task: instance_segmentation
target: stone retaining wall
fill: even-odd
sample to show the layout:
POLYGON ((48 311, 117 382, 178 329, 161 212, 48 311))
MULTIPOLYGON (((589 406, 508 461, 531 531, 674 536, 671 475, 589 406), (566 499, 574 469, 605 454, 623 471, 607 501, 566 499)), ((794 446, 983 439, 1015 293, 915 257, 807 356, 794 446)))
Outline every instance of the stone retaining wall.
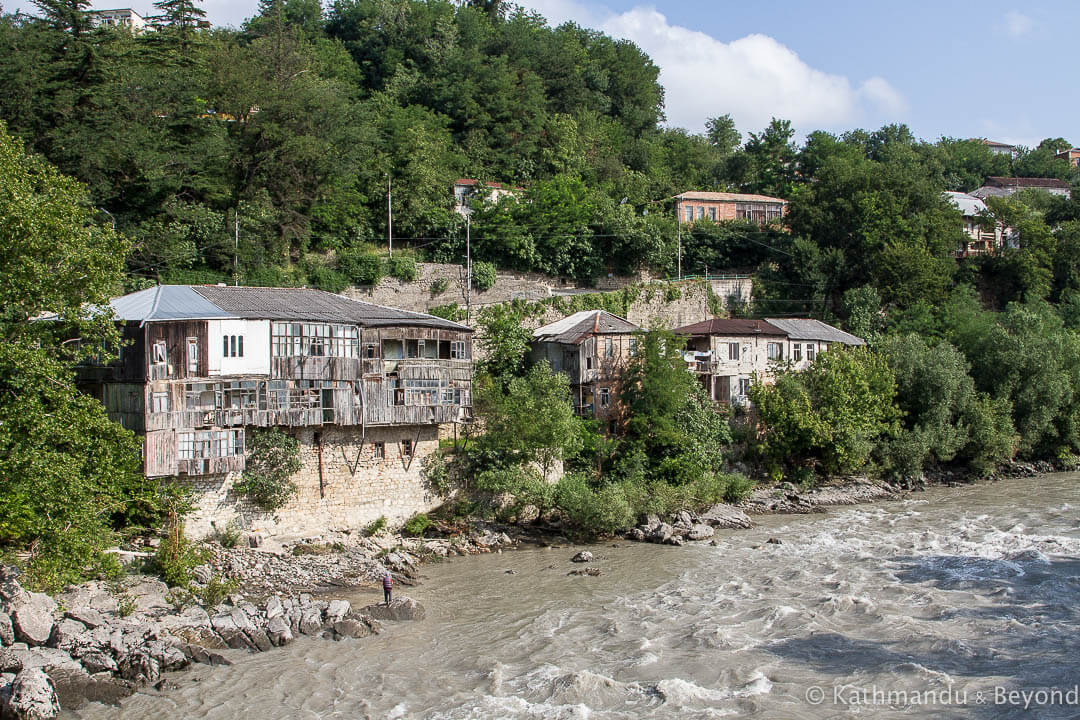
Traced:
POLYGON ((196 510, 187 518, 186 531, 190 537, 203 537, 233 522, 246 531, 272 535, 307 535, 361 528, 384 515, 391 525, 399 524, 416 513, 429 511, 441 503, 428 486, 423 471, 426 458, 438 448, 440 429, 435 425, 368 428, 363 442, 361 428, 330 426, 297 429, 291 432, 300 440, 302 469, 292 477, 299 491, 284 507, 271 513, 263 510, 233 489, 239 474, 182 477, 180 481, 196 491, 196 510), (412 460, 404 454, 406 440, 414 445, 412 460), (384 458, 376 458, 376 443, 382 443, 384 458))

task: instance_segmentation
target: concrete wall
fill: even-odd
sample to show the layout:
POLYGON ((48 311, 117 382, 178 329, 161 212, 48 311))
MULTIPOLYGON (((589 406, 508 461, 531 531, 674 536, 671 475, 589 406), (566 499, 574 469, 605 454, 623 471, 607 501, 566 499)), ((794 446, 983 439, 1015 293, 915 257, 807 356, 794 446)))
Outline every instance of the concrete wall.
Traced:
POLYGON ((384 515, 391 525, 399 524, 416 513, 429 511, 440 504, 439 498, 428 488, 423 472, 424 460, 438 448, 439 427, 431 425, 367 429, 367 440, 361 444, 361 428, 331 426, 297 429, 294 433, 301 443, 302 468, 293 478, 299 492, 284 507, 270 514, 232 490, 240 475, 182 476, 180 482, 196 490, 196 510, 187 518, 186 533, 196 539, 210 534, 215 526, 222 529, 231 522, 245 530, 270 535, 311 535, 333 530, 359 529, 384 515), (401 453, 403 440, 413 440, 415 448, 411 464, 401 453), (375 459, 375 445, 378 441, 384 444, 385 458, 375 459), (320 489, 320 448, 315 432, 321 435, 322 481, 320 489))

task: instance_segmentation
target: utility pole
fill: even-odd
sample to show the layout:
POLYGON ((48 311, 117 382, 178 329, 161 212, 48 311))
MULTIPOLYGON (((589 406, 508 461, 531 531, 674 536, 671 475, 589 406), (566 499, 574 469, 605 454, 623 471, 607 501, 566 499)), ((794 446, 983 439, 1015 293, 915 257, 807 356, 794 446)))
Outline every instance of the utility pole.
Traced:
POLYGON ((676 199, 675 204, 675 214, 678 221, 678 279, 683 281, 683 207, 676 199))
POLYGON ((466 323, 470 322, 471 310, 471 283, 472 277, 471 254, 470 240, 471 230, 471 209, 466 205, 466 323))
POLYGON ((392 206, 391 202, 392 198, 392 182, 390 174, 387 174, 388 182, 387 204, 388 214, 388 229, 389 251, 389 255, 392 259, 392 206))
POLYGON ((239 228, 239 217, 238 206, 234 215, 235 224, 234 227, 234 287, 238 285, 238 250, 239 228))

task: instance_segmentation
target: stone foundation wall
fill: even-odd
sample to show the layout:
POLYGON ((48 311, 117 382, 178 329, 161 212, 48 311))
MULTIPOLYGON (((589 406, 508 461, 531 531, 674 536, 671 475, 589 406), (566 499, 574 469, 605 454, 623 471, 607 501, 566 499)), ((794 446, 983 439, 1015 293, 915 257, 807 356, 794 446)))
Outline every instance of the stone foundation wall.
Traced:
POLYGON ((292 430, 301 443, 302 469, 292 477, 299 491, 283 508, 271 513, 263 510, 233 489, 239 474, 180 477, 180 482, 196 490, 196 510, 187 518, 186 533, 198 539, 232 523, 247 531, 271 535, 312 535, 324 532, 359 529, 384 515, 392 527, 419 512, 426 512, 438 506, 442 501, 427 485, 423 470, 426 458, 438 448, 439 426, 368 427, 366 440, 361 442, 362 428, 329 426, 292 430), (402 452, 406 439, 415 445, 411 462, 402 452), (376 443, 383 443, 385 458, 375 458, 376 443))
MULTIPOLYGON (((348 297, 407 310, 423 312, 435 307, 453 304, 465 305, 465 279, 463 266, 454 264, 418 263, 418 278, 411 283, 388 277, 383 279, 377 285, 349 288, 343 293, 348 297), (436 293, 440 285, 445 285, 445 289, 436 293)), ((516 299, 534 301, 549 297, 561 291, 580 290, 589 287, 580 285, 571 277, 551 277, 536 273, 520 273, 499 270, 493 288, 483 292, 473 290, 471 301, 474 309, 490 305, 510 302, 516 299)), ((614 290, 649 279, 648 274, 633 277, 609 276, 595 280, 595 290, 600 291, 614 290)))

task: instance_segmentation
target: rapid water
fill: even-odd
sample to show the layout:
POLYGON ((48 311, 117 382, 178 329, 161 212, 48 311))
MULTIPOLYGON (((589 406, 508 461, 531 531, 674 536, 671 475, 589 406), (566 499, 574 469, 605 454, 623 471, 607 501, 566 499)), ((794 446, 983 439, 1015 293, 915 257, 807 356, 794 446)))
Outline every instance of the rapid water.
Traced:
MULTIPOLYGON (((81 718, 139 719, 165 717, 259 720, 306 718, 591 718, 971 718, 1080 718, 1080 518, 1080 475, 1068 474, 930 491, 902 501, 835 509, 823 514, 761 518, 755 530, 720 532, 716 543, 675 548, 622 542, 592 547, 602 577, 567 576, 575 548, 533 549, 449 561, 424 567, 422 586, 406 590, 428 609, 425 621, 385 625, 379 637, 337 642, 303 639, 287 648, 246 657, 230 668, 197 668, 171 677, 179 687, 137 694, 116 707, 88 704, 74 713, 81 718)), ((349 598, 360 605, 381 599, 373 590, 349 598)))

